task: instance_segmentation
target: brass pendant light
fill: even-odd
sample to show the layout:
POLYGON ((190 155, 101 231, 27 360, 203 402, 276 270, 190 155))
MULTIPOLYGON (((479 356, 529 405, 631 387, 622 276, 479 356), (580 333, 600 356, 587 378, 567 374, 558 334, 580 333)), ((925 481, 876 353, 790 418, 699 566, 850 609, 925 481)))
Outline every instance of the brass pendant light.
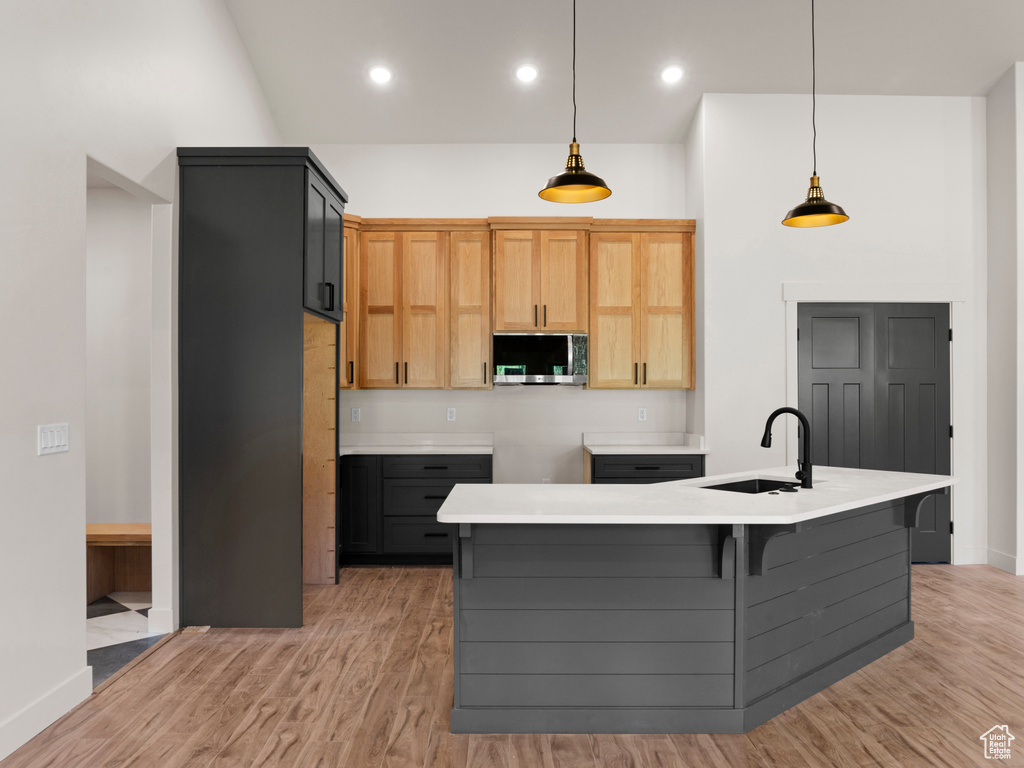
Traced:
POLYGON ((847 221, 849 217, 840 206, 825 199, 816 169, 816 87, 814 13, 814 0, 811 1, 812 63, 812 93, 813 169, 806 200, 792 209, 782 222, 785 226, 798 227, 814 227, 834 225, 847 221))
POLYGON ((611 195, 611 191, 603 179, 585 170, 576 137, 576 0, 573 0, 573 62, 572 66, 573 86, 573 137, 568 158, 563 172, 549 179, 544 189, 538 193, 541 198, 552 202, 567 203, 581 203, 601 200, 611 195))

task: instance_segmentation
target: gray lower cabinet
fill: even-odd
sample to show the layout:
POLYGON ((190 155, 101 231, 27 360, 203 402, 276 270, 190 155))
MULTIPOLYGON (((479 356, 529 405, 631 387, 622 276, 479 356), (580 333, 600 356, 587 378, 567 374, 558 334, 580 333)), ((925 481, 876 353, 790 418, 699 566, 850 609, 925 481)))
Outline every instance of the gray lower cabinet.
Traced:
POLYGON ((701 477, 705 474, 703 454, 694 454, 606 455, 591 455, 591 482, 597 484, 644 484, 701 477))
POLYGON ((437 511, 456 483, 490 483, 492 479, 492 456, 479 454, 445 454, 439 455, 350 455, 341 458, 341 538, 339 550, 339 564, 451 564, 456 527, 436 521, 437 511))

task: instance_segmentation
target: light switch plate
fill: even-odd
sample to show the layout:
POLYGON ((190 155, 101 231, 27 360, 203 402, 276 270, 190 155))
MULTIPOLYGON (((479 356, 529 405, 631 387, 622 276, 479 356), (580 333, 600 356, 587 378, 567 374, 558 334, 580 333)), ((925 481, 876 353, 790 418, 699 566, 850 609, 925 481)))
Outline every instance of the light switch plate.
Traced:
POLYGON ((59 423, 57 424, 39 425, 37 433, 37 455, 43 455, 69 451, 69 423, 59 423))

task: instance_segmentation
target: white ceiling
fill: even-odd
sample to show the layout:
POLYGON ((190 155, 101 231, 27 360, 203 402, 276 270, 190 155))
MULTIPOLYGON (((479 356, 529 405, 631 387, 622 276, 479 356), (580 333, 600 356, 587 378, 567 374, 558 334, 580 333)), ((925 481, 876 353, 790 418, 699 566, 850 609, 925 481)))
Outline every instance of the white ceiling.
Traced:
MULTIPOLYGON (((224 0, 247 48, 286 143, 568 143, 572 129, 571 80, 572 0, 224 0), (383 63, 396 73, 387 88, 374 87, 367 76, 370 66, 383 63), (525 87, 513 77, 514 67, 528 61, 540 69, 540 77, 525 87)), ((657 143, 682 141, 702 92, 808 93, 810 88, 810 1, 801 0, 578 0, 577 84, 578 136, 581 143, 657 143), (669 88, 657 76, 667 63, 679 63, 686 71, 682 82, 669 88)), ((817 92, 825 94, 866 94, 983 96, 1015 61, 1024 61, 1024 0, 817 0, 817 92)))

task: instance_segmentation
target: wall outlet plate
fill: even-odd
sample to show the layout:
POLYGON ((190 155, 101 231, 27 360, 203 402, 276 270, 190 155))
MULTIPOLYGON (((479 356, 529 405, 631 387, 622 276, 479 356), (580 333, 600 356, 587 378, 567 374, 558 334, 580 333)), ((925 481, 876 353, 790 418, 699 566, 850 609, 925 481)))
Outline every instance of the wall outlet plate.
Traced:
POLYGON ((637 416, 638 422, 646 422, 647 418, 647 408, 638 408, 637 416))
POLYGON ((456 409, 453 407, 449 407, 447 410, 447 421, 452 422, 456 421, 456 409))
POLYGON ((69 451, 69 423, 59 423, 58 424, 38 425, 37 434, 37 456, 69 451))
POLYGON ((351 423, 357 423, 361 421, 361 415, 360 408, 351 408, 351 423))

